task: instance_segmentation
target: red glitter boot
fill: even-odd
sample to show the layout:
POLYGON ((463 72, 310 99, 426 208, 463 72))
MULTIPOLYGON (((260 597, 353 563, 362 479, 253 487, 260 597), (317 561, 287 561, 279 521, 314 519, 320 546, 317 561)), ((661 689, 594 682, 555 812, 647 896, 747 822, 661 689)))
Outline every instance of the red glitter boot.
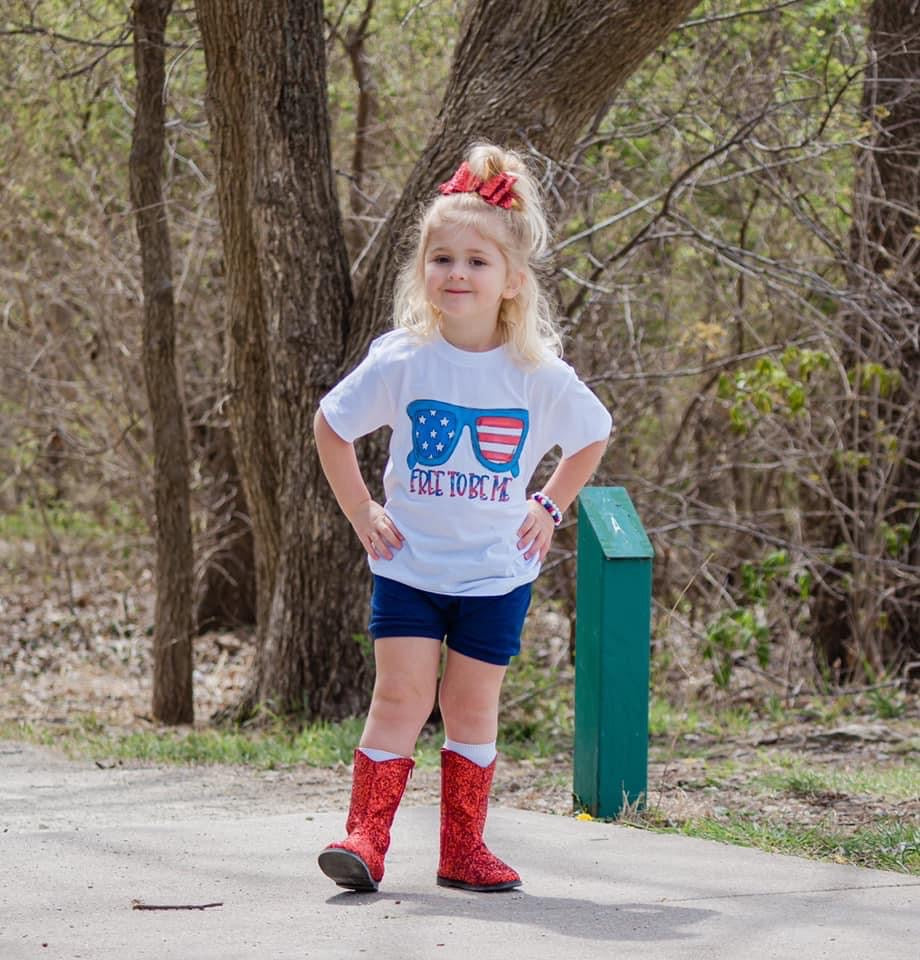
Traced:
POLYGON ((438 885, 459 888, 479 892, 490 892, 507 890, 520 886, 522 881, 518 873, 491 853, 482 840, 487 813, 489 793, 495 769, 495 760, 485 769, 455 752, 444 748, 441 752, 442 785, 441 804, 440 860, 437 879, 438 885))
POLYGON ((376 762, 357 749, 355 753, 351 802, 346 825, 347 839, 329 845, 319 854, 318 863, 323 872, 340 886, 360 892, 375 892, 384 874, 384 858, 390 843, 390 828, 414 764, 413 759, 401 758, 376 762))

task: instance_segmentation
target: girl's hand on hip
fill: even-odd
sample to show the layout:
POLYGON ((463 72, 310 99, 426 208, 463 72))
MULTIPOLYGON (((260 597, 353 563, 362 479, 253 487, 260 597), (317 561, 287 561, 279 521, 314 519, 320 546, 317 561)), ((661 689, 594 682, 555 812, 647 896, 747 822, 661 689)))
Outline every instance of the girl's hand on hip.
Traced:
POLYGON ((401 549, 405 539, 382 506, 370 499, 361 503, 350 512, 348 518, 367 553, 373 559, 392 559, 392 551, 401 549))
POLYGON ((518 532, 519 539, 517 545, 519 549, 525 551, 525 559, 529 560, 536 556, 542 565, 549 550, 555 528, 552 518, 544 507, 532 500, 528 500, 526 517, 518 532))

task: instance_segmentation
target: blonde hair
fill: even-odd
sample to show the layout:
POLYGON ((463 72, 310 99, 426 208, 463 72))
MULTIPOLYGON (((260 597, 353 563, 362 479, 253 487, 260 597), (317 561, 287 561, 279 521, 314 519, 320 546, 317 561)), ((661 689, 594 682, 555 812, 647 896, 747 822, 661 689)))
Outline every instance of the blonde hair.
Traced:
POLYGON ((502 342, 510 345, 521 361, 527 364, 538 364, 550 354, 561 355, 562 347, 553 309, 538 279, 538 271, 547 255, 549 231, 537 181, 519 154, 485 142, 473 144, 465 160, 473 174, 485 180, 502 172, 517 177, 513 189, 515 199, 510 210, 491 205, 476 193, 458 193, 437 196, 423 211, 416 226, 414 250, 399 273, 394 294, 394 325, 426 338, 434 334, 438 326, 438 318, 425 293, 425 257, 431 231, 446 224, 473 228, 500 247, 509 269, 522 272, 523 282, 517 296, 502 301, 499 311, 498 328, 502 342))

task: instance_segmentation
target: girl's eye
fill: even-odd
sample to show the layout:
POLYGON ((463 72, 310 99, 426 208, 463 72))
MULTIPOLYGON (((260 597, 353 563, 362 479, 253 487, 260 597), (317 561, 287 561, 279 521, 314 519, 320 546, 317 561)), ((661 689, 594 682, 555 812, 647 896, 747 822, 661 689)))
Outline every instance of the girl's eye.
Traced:
POLYGON ((449 258, 443 255, 439 255, 434 258, 434 262, 440 264, 444 264, 449 262, 449 258))
POLYGON ((487 262, 481 259, 475 258, 470 262, 474 266, 485 266, 487 262))

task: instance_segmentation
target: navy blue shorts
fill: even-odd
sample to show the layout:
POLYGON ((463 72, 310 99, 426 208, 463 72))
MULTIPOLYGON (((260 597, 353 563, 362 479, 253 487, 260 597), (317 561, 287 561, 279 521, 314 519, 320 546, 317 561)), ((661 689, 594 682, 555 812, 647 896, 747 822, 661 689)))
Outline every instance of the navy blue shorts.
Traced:
POLYGON ((521 629, 530 603, 532 584, 524 584, 501 596, 450 596, 418 589, 387 578, 374 575, 369 632, 374 640, 387 637, 430 637, 439 641, 446 640, 448 648, 475 659, 497 665, 508 665, 512 656, 519 654, 521 629))

